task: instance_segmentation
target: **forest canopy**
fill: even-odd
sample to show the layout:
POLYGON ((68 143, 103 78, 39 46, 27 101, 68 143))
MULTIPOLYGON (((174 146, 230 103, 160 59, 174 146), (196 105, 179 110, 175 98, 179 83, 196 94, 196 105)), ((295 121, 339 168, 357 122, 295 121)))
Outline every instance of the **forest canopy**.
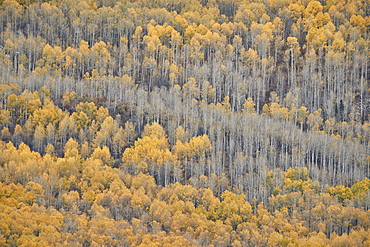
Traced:
POLYGON ((49 0, 0 0, 0 246, 303 246, 370 246, 370 90, 369 47, 370 8, 367 0, 304 0, 300 1, 284 0, 136 0, 49 0))

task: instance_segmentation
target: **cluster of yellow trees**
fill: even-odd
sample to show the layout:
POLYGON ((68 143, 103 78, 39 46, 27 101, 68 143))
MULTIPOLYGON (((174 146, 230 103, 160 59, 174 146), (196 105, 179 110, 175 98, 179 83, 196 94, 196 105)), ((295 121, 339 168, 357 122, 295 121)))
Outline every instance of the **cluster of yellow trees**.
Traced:
MULTIPOLYGON (((241 112, 232 112, 228 98, 216 104, 193 100, 189 102, 185 95, 195 90, 192 79, 181 87, 175 85, 170 94, 177 94, 171 107, 163 104, 150 92, 149 104, 141 105, 122 104, 110 111, 105 107, 108 103, 97 98, 78 98, 75 92, 66 92, 59 102, 61 108, 51 100, 51 92, 44 87, 37 91, 31 92, 26 90, 21 93, 18 85, 4 84, 0 86, 3 99, 0 112, 1 140, 10 141, 17 147, 23 142, 41 154, 56 154, 62 158, 65 151, 65 146, 71 138, 80 146, 82 158, 87 158, 97 147, 111 154, 105 163, 118 167, 129 173, 148 172, 155 177, 158 184, 166 185, 172 182, 186 182, 189 178, 213 174, 226 177, 231 186, 242 185, 242 193, 250 193, 248 198, 261 197, 260 193, 247 189, 249 182, 257 180, 259 185, 266 172, 261 167, 288 169, 295 166, 307 166, 323 184, 336 185, 345 181, 345 185, 351 185, 355 179, 362 179, 367 176, 369 165, 368 145, 370 138, 370 128, 368 122, 337 122, 332 118, 324 122, 319 110, 309 113, 305 107, 296 108, 293 103, 290 108, 282 107, 273 96, 270 103, 263 105, 262 114, 256 114, 255 104, 251 98, 246 99, 241 112), (161 122, 164 118, 165 127, 156 124, 154 130, 149 130, 143 125, 155 121, 161 122), (183 99, 185 104, 179 104, 179 99, 183 99), (140 134, 143 138, 137 140, 140 134)), ((136 95, 144 92, 133 85, 126 86, 136 95)))
POLYGON ((125 168, 113 168, 108 148, 96 148, 87 158, 82 158, 82 147, 71 138, 66 144, 63 157, 58 157, 54 154, 41 155, 22 143, 17 149, 12 143, 0 142, 1 185, 0 190, 0 243, 4 246, 50 246, 54 245, 95 246, 161 246, 165 245, 180 246, 258 246, 263 245, 276 246, 280 245, 339 246, 365 246, 370 243, 369 220, 369 200, 370 180, 366 178, 361 181, 356 181, 352 187, 339 186, 327 188, 326 192, 320 191, 320 182, 311 180, 305 167, 290 168, 285 172, 280 169, 275 169, 268 172, 262 185, 268 194, 268 204, 254 200, 247 202, 245 194, 240 193, 237 187, 230 191, 223 178, 219 178, 214 174, 190 180, 188 186, 177 182, 164 187, 156 184, 155 178, 146 171, 149 162, 159 162, 158 156, 167 159, 171 154, 166 148, 165 140, 159 141, 162 135, 160 126, 156 124, 146 126, 144 136, 134 143, 134 147, 125 150, 131 154, 123 160, 123 166, 132 164, 133 159, 137 159, 137 174, 125 172, 125 168), (159 146, 153 145, 148 152, 154 157, 138 157, 141 153, 136 153, 146 138, 159 142, 159 146))
POLYGON ((370 180, 370 171, 369 4, 364 0, 301 0, 190 0, 93 0, 89 1, 61 0, 42 1, 0 0, 0 246, 254 246, 370 246, 370 180))
MULTIPOLYGON (((5 246, 48 246, 57 244, 69 246, 101 245, 118 246, 158 246, 165 245, 188 246, 246 246, 267 245, 272 246, 293 244, 318 246, 325 245, 346 245, 357 246, 370 244, 369 231, 370 180, 366 178, 360 181, 356 180, 352 186, 330 186, 311 179, 307 167, 288 168, 285 172, 279 168, 269 170, 265 165, 257 168, 266 172, 264 178, 247 180, 246 185, 230 182, 231 176, 243 175, 232 172, 218 175, 212 172, 220 169, 210 162, 213 147, 207 134, 187 139, 183 126, 176 128, 174 135, 175 141, 172 146, 163 127, 156 122, 145 125, 140 137, 136 139, 133 124, 128 121, 122 128, 117 121, 120 117, 112 118, 105 107, 97 107, 93 102, 76 104, 76 111, 70 114, 54 105, 48 96, 48 92, 43 90, 45 97, 42 102, 37 92, 24 92, 20 95, 9 95, 8 99, 27 99, 31 108, 16 107, 21 112, 26 111, 27 119, 24 124, 17 124, 13 134, 5 126, 1 132, 0 155, 0 223, 0 243, 5 246), (38 153, 21 141, 28 138, 35 149, 40 148, 38 153), (254 198, 249 201, 243 191, 253 191, 254 198), (61 153, 57 152, 58 146, 63 145, 61 153), (111 154, 116 149, 119 153, 111 154)), ((23 121, 20 113, 3 111, 3 116, 9 115, 8 123, 12 121, 13 113, 19 123, 23 121)), ((254 174, 243 174, 247 177, 254 174)))
MULTIPOLYGON (((60 97, 64 91, 75 91, 79 95, 88 95, 123 101, 120 85, 111 85, 115 77, 129 76, 136 83, 151 91, 154 87, 182 85, 194 77, 200 89, 204 83, 206 93, 200 99, 215 103, 221 102, 225 96, 229 97, 232 109, 239 111, 246 97, 252 97, 256 104, 257 112, 261 112, 271 93, 275 91, 281 100, 290 92, 292 101, 287 101, 285 107, 293 103, 297 106, 305 106, 311 113, 321 108, 326 119, 333 118, 340 121, 368 121, 369 108, 368 75, 369 48, 368 27, 370 23, 367 2, 362 0, 350 1, 302 1, 296 2, 288 0, 271 1, 263 0, 254 1, 238 0, 181 1, 177 0, 155 1, 72 1, 40 1, 36 3, 11 0, 4 0, 2 4, 0 23, 2 73, 7 81, 15 73, 22 78, 32 75, 47 75, 59 78, 53 83, 49 82, 47 87, 55 89, 55 96, 60 97), (84 78, 89 80, 90 87, 79 87, 74 83, 64 86, 60 78, 67 76, 79 81, 84 78), (209 86, 216 91, 208 91, 209 86)), ((33 90, 44 85, 35 78, 30 82, 23 82, 21 86, 33 90)))

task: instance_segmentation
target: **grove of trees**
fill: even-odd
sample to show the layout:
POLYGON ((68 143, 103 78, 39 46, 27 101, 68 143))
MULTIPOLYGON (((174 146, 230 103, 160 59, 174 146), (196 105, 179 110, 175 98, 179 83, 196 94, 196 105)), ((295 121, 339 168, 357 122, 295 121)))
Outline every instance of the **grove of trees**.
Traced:
POLYGON ((370 58, 370 6, 367 0, 254 0, 136 0, 37 0, 0 0, 0 246, 370 246, 370 240, 370 58))

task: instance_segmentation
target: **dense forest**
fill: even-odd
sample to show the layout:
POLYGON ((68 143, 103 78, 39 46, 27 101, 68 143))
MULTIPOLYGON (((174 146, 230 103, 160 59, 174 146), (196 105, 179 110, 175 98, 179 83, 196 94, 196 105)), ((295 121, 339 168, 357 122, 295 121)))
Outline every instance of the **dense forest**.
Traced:
POLYGON ((0 0, 0 246, 350 246, 370 246, 370 4, 367 0, 82 0, 0 0))

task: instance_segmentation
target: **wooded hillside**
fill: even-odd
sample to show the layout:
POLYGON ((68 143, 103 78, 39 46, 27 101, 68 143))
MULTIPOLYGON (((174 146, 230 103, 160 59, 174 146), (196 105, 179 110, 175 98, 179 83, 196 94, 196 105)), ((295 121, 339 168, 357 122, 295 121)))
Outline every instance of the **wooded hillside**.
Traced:
POLYGON ((370 7, 368 0, 299 0, 190 0, 119 0, 56 0, 46 1, 0 0, 0 246, 289 246, 370 246, 370 86, 369 45, 370 7))

